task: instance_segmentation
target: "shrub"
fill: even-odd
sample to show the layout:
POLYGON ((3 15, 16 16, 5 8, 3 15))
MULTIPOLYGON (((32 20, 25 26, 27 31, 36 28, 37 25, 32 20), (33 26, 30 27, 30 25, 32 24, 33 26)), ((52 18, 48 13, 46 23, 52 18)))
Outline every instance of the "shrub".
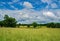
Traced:
POLYGON ((35 22, 32 23, 32 24, 35 29, 37 27, 37 23, 35 22))

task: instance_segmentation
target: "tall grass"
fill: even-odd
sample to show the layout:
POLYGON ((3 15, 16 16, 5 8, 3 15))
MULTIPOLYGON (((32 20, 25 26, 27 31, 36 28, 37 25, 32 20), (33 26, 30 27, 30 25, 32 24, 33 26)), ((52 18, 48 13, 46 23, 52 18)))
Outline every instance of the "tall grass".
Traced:
POLYGON ((56 28, 46 28, 34 29, 29 29, 25 28, 27 29, 23 28, 25 29, 21 28, 0 28, 0 41, 60 41, 60 29, 56 28))

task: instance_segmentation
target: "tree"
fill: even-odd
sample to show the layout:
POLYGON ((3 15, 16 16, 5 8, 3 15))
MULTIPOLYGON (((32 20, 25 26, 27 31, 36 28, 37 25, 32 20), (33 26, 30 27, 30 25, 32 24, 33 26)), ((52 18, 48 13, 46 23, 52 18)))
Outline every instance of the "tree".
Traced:
POLYGON ((50 28, 51 27, 51 23, 47 23, 46 26, 50 28))
POLYGON ((21 23, 17 24, 18 28, 22 25, 20 24, 21 23))
POLYGON ((51 28, 49 27, 54 28, 55 28, 56 24, 55 26, 55 23, 51 22, 52 23, 48 23, 47 26, 47 27, 51 28))
POLYGON ((5 24, 4 23, 3 21, 0 21, 0 25, 1 27, 5 24))
POLYGON ((9 15, 5 15, 4 18, 4 26, 9 27, 15 27, 17 23, 16 19, 8 16, 9 15))
POLYGON ((56 23, 55 26, 55 28, 60 28, 60 23, 56 23))
POLYGON ((51 23, 51 27, 54 28, 55 28, 55 23, 51 23))
POLYGON ((30 24, 27 24, 28 29, 30 26, 30 24))
POLYGON ((34 27, 35 29, 37 27, 37 23, 35 22, 32 23, 32 24, 34 27))

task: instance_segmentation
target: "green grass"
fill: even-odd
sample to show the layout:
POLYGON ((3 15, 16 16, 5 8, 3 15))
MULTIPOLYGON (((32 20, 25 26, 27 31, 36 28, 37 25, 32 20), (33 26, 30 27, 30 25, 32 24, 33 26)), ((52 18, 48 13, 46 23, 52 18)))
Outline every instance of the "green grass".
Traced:
POLYGON ((0 28, 0 41, 60 41, 60 28, 43 28, 35 29, 31 28, 33 29, 25 28, 0 28))

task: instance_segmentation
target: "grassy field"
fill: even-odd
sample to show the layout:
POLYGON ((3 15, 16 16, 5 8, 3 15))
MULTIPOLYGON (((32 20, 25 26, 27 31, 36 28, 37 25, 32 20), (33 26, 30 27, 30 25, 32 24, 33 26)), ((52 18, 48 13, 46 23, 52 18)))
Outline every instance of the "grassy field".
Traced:
POLYGON ((31 28, 33 29, 27 28, 0 28, 0 41, 60 41, 60 28, 43 28, 35 29, 31 28))

